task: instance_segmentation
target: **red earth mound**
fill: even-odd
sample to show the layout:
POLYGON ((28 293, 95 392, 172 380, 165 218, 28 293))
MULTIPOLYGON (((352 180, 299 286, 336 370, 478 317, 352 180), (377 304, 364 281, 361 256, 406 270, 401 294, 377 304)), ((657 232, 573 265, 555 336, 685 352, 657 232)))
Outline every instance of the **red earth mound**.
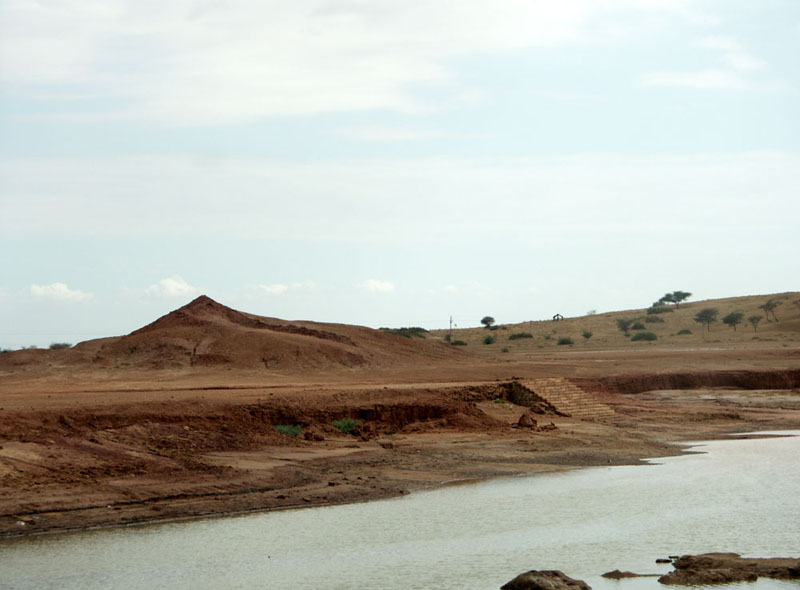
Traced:
POLYGON ((364 327, 310 322, 293 322, 249 314, 229 308, 205 296, 200 296, 188 304, 125 336, 92 340, 80 343, 71 349, 60 351, 39 350, 8 353, 0 356, 0 368, 11 369, 50 363, 69 365, 92 365, 101 367, 161 369, 216 366, 243 369, 258 369, 284 371, 294 369, 322 369, 340 367, 385 366, 428 359, 450 359, 464 354, 448 345, 407 338, 364 327))

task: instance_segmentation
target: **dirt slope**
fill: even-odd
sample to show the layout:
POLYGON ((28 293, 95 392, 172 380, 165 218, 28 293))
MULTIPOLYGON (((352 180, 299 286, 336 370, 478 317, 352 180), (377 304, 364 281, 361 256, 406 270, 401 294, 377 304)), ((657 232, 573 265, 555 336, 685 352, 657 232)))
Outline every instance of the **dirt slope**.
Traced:
POLYGON ((125 336, 85 341, 66 351, 25 350, 0 355, 0 370, 34 369, 43 364, 70 366, 94 366, 98 368, 167 369, 195 367, 219 367, 276 371, 371 366, 389 366, 413 361, 457 358, 464 353, 444 343, 405 338, 364 327, 310 322, 293 322, 248 314, 227 307, 205 296, 200 296, 188 304, 125 336))

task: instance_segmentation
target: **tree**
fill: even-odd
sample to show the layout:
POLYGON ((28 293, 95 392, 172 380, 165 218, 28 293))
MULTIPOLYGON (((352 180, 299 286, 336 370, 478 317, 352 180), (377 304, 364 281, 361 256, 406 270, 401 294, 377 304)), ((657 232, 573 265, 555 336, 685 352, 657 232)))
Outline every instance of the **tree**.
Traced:
POLYGON ((764 310, 767 321, 769 322, 769 314, 771 313, 776 322, 778 322, 774 310, 783 302, 771 299, 762 305, 757 307, 764 310))
POLYGON ((692 296, 691 292, 686 292, 677 290, 671 293, 667 293, 656 302, 656 304, 666 304, 673 303, 678 310, 680 303, 692 296))
POLYGON ((740 312, 733 312, 728 314, 722 318, 723 323, 732 327, 736 332, 736 326, 741 323, 744 317, 744 313, 740 312))
POLYGON ((49 349, 53 350, 68 349, 72 347, 72 343, 60 342, 54 342, 49 345, 49 349))
POLYGON ((703 309, 695 315, 694 320, 699 323, 704 324, 708 331, 710 332, 710 324, 716 322, 719 313, 716 308, 706 308, 703 309))
POLYGON ((754 330, 754 332, 757 332, 757 327, 758 323, 762 320, 761 316, 755 315, 748 317, 748 322, 753 326, 754 330))
POLYGON ((495 323, 495 319, 493 317, 489 316, 485 316, 480 320, 481 324, 483 324, 486 329, 491 328, 491 326, 495 323))
POLYGON ((630 328, 634 321, 633 319, 621 318, 616 320, 617 325, 618 329, 625 333, 627 337, 630 328))

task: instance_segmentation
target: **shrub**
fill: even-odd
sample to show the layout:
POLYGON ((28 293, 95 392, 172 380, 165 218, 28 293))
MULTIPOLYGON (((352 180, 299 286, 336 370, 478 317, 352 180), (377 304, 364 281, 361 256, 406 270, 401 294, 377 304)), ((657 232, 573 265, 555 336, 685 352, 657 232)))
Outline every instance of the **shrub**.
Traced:
POLYGON ((483 344, 486 345, 490 345, 496 342, 496 340, 493 336, 489 335, 487 335, 483 340, 483 344))
POLYGON ((274 429, 282 434, 292 436, 296 436, 301 433, 303 429, 300 425, 286 424, 277 424, 279 425, 274 425, 274 429))
POLYGON ((678 334, 676 335, 687 335, 692 334, 691 330, 687 329, 682 329, 676 333, 678 334))
POLYGON ((509 348, 507 347, 503 347, 502 350, 503 353, 505 353, 509 352, 509 348))
POLYGON ((332 425, 344 434, 348 434, 363 424, 365 422, 362 420, 356 420, 349 417, 345 417, 340 420, 333 421, 332 425))
POLYGON ((551 338, 551 334, 547 333, 549 334, 545 334, 544 337, 545 340, 550 340, 551 338))
POLYGON ((671 313, 675 310, 669 307, 661 305, 656 305, 658 306, 653 306, 647 309, 647 315, 653 315, 667 313, 671 313))
POLYGON ((649 332, 641 332, 634 335, 631 339, 631 341, 640 341, 638 340, 653 341, 658 339, 655 333, 649 332))
POLYGON ((379 329, 384 332, 408 338, 416 337, 421 338, 425 338, 429 330, 419 327, 411 327, 391 328, 383 327, 379 329))
POLYGON ((49 349, 54 350, 64 349, 68 349, 72 347, 72 344, 63 342, 61 343, 52 343, 49 345, 49 349))
POLYGON ((641 324, 643 323, 636 321, 631 327, 631 329, 636 330, 644 330, 645 328, 644 324, 641 324))
POLYGON ((452 336, 452 334, 451 333, 447 333, 444 338, 445 342, 451 342, 452 336))
POLYGON ((508 339, 510 340, 514 340, 528 338, 533 338, 533 334, 526 332, 521 332, 517 333, 513 333, 509 335, 508 339))
POLYGON ((560 345, 573 345, 573 340, 569 337, 562 337, 558 339, 557 344, 560 345))
POLYGON ((664 319, 656 315, 652 315, 644 318, 645 323, 664 323, 664 319))
POLYGON ((590 339, 593 335, 594 334, 590 331, 587 330, 583 332, 583 336, 586 340, 590 339))
POLYGON ((451 340, 451 345, 456 346, 466 346, 469 344, 465 341, 461 340, 453 340, 452 342, 451 340))

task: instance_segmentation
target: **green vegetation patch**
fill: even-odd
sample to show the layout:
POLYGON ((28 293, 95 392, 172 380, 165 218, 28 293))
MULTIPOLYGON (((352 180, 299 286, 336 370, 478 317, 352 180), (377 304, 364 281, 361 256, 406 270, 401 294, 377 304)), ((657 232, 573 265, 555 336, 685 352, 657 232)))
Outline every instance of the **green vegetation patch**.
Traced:
POLYGON ((666 313, 671 313, 675 311, 671 308, 666 306, 659 305, 657 306, 653 306, 647 309, 647 315, 654 315, 666 313))
POLYGON ((49 345, 49 349, 53 350, 68 349, 72 347, 72 343, 60 342, 55 342, 57 343, 52 343, 49 345))
POLYGON ((482 341, 484 345, 489 345, 493 344, 497 341, 496 340, 493 336, 489 335, 487 335, 482 341))
POLYGON ((363 424, 364 420, 353 419, 349 417, 345 417, 340 420, 336 420, 332 422, 332 425, 344 434, 348 434, 363 424))
POLYGON ((516 333, 513 333, 509 335, 508 339, 511 340, 524 339, 529 338, 533 338, 532 334, 528 332, 520 332, 516 333))
POLYGON ((393 328, 383 327, 379 330, 387 333, 409 338, 417 337, 418 338, 425 338, 429 330, 419 327, 409 327, 393 328))
POLYGON ((665 321, 664 319, 656 315, 654 316, 651 315, 644 318, 645 323, 664 323, 665 321))
POLYGON ((657 340, 657 335, 651 332, 641 332, 632 336, 631 341, 641 341, 639 340, 652 341, 657 340))
POLYGON ((451 345, 456 346, 467 346, 468 344, 466 341, 462 340, 453 340, 452 342, 451 340, 451 345))
POLYGON ((569 337, 562 337, 558 339, 557 344, 560 345, 573 345, 573 340, 569 337))
POLYGON ((274 425, 274 429, 280 433, 286 435, 292 436, 294 437, 300 434, 304 430, 300 425, 292 424, 277 424, 279 425, 274 425))
POLYGON ((682 329, 676 333, 678 334, 676 335, 688 335, 692 334, 691 330, 687 329, 682 329))

